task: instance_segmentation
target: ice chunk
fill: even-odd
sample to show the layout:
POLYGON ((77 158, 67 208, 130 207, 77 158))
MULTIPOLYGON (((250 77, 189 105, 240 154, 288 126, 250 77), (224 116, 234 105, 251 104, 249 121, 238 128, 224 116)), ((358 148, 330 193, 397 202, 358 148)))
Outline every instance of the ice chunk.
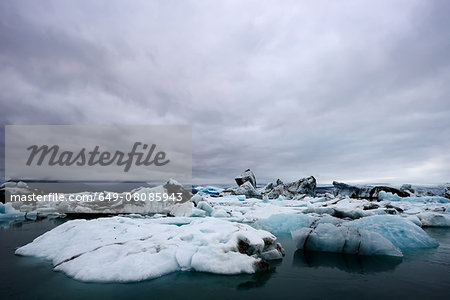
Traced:
POLYGON ((415 215, 404 215, 403 217, 408 220, 415 224, 416 225, 420 227, 422 226, 422 223, 420 219, 415 215))
POLYGON ((217 208, 219 209, 214 209, 212 213, 211 214, 212 217, 219 218, 225 218, 229 216, 227 212, 222 208, 217 208))
POLYGON ((191 212, 190 216, 193 217, 204 217, 206 216, 206 212, 205 211, 194 207, 191 212))
POLYGON ((176 271, 199 271, 226 274, 253 273, 268 266, 262 258, 280 258, 283 254, 282 248, 270 232, 258 230, 246 225, 213 218, 190 219, 182 218, 165 218, 145 219, 117 217, 88 220, 75 220, 67 222, 40 236, 30 243, 16 250, 16 254, 45 258, 51 260, 57 271, 61 271, 78 280, 100 282, 123 282, 138 281, 157 277, 176 271), (181 224, 187 221, 183 226, 171 225, 170 222, 181 224))
POLYGON ((255 198, 262 199, 261 193, 255 189, 255 188, 248 180, 241 185, 239 186, 226 189, 221 192, 221 195, 225 196, 228 195, 244 195, 248 198, 255 198))
POLYGON ((377 199, 381 192, 390 192, 398 195, 401 197, 408 197, 410 194, 407 192, 392 187, 384 186, 364 186, 350 185, 345 183, 333 181, 334 191, 335 196, 339 195, 342 196, 347 196, 351 198, 360 198, 377 199))
POLYGON ((191 216, 194 206, 192 202, 186 202, 184 203, 175 205, 171 210, 169 214, 172 216, 179 217, 187 217, 191 216))
POLYGON ((449 214, 445 214, 430 212, 424 212, 416 215, 420 221, 422 225, 422 226, 437 227, 450 227, 450 216, 449 214))
POLYGON ((276 199, 280 196, 287 199, 294 199, 303 197, 307 195, 314 197, 316 188, 316 179, 312 176, 300 179, 296 181, 290 183, 284 184, 279 180, 274 184, 272 183, 267 185, 262 191, 263 197, 269 199, 276 199))
POLYGON ((304 227, 308 227, 318 218, 305 214, 278 214, 268 217, 270 218, 262 219, 255 223, 255 227, 269 231, 276 235, 285 233, 289 234, 293 230, 304 227))
POLYGON ((197 194, 196 194, 191 198, 191 202, 195 203, 197 205, 201 200, 202 202, 203 198, 201 195, 197 194))
POLYGON ((256 179, 254 174, 250 169, 246 169, 240 176, 235 177, 235 180, 238 185, 239 186, 240 186, 246 182, 250 182, 251 185, 255 188, 256 188, 256 179))
POLYGON ((379 215, 377 216, 371 216, 345 223, 346 226, 350 227, 354 227, 377 233, 390 241, 395 246, 402 250, 414 248, 431 248, 436 247, 439 245, 437 241, 432 238, 424 231, 419 227, 407 219, 398 216, 384 215, 385 216, 379 215))
POLYGON ((401 251, 397 248, 388 240, 377 233, 368 231, 362 229, 343 226, 336 226, 330 223, 323 223, 314 228, 301 228, 291 232, 293 240, 296 245, 297 249, 325 252, 338 253, 369 255, 403 256, 401 251))
POLYGON ((405 201, 409 202, 428 203, 450 203, 450 199, 438 196, 434 196, 406 197, 403 198, 389 192, 380 191, 378 195, 378 199, 381 201, 405 201))
MULTIPOLYGON (((191 202, 186 202, 184 203, 175 205, 171 210, 169 214, 169 215, 177 217, 205 217, 207 214, 207 212, 199 207, 194 207, 194 204, 191 202)), ((204 204, 204 201, 199 202, 204 204)))
POLYGON ((10 219, 23 218, 25 215, 25 213, 18 210, 13 207, 13 203, 11 202, 5 203, 7 204, 0 203, 0 219, 10 219))
POLYGON ((209 203, 205 201, 200 201, 197 206, 197 208, 203 210, 210 216, 213 211, 213 209, 209 203))
POLYGON ((197 192, 196 195, 203 196, 207 195, 214 196, 219 196, 219 194, 224 190, 221 188, 210 186, 205 187, 199 186, 198 186, 194 188, 197 192))

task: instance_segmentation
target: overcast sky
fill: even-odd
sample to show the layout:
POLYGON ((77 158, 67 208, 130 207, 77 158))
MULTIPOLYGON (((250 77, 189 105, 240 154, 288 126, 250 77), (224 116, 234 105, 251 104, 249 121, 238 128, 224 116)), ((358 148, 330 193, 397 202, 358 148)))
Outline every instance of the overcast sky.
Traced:
POLYGON ((314 174, 321 184, 337 180, 350 182, 437 183, 450 182, 450 1, 416 0, 394 1, 246 1, 16 1, 0 1, 0 121, 5 124, 191 124, 193 128, 193 175, 198 183, 231 183, 233 177, 248 167, 254 170, 258 182, 266 182, 278 178, 287 181, 314 174))

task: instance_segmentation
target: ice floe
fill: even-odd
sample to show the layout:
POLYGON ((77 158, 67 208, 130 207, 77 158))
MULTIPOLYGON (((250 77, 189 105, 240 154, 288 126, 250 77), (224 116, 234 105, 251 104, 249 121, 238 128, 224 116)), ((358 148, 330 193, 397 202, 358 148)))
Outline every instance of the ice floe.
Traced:
POLYGON ((247 225, 211 218, 190 219, 166 218, 145 219, 121 217, 112 217, 89 220, 75 220, 67 222, 42 235, 30 243, 16 250, 16 254, 20 255, 41 257, 52 261, 55 270, 64 272, 69 276, 82 281, 111 282, 122 282, 137 281, 154 278, 176 271, 196 271, 226 274, 253 273, 268 267, 265 260, 282 258, 284 252, 280 244, 276 243, 276 238, 269 232, 255 229, 247 225), (183 225, 173 225, 169 223, 178 222, 187 222, 183 225))
MULTIPOLYGON (((428 234, 419 227, 410 221, 400 217, 386 215, 388 216, 371 216, 352 221, 330 222, 328 220, 324 222, 307 220, 303 219, 304 222, 302 227, 291 231, 292 237, 298 249, 316 251, 338 253, 369 255, 403 256, 401 251, 412 249, 423 248, 433 248, 439 245, 436 240, 432 239, 428 234)), ((282 222, 279 227, 285 226, 282 222)))
POLYGON ((292 231, 292 237, 296 245, 297 249, 315 251, 337 253, 368 255, 402 256, 402 252, 388 240, 379 234, 374 232, 368 231, 363 229, 344 226, 338 226, 328 223, 322 223, 313 228, 302 228, 292 231))

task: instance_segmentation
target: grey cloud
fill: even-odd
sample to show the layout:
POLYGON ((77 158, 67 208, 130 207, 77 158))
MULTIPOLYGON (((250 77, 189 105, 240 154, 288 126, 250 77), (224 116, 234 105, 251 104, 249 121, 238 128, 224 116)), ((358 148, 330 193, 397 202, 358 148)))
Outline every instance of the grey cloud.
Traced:
POLYGON ((262 182, 280 177, 284 180, 293 180, 301 176, 314 175, 323 183, 333 180, 436 183, 449 181, 450 111, 449 93, 450 65, 449 20, 446 15, 450 5, 447 1, 378 1, 371 3, 356 1, 333 3, 318 1, 270 1, 176 2, 67 1, 63 4, 58 1, 26 1, 2 2, 0 12, 0 100, 2 104, 0 115, 3 124, 193 124, 194 176, 198 182, 231 182, 233 176, 250 166, 262 182))

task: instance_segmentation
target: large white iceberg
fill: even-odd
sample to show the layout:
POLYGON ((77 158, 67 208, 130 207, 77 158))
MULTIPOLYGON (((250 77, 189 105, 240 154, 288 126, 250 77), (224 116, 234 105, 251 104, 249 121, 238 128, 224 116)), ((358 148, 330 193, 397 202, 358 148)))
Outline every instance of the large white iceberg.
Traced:
POLYGON ((142 219, 122 217, 113 217, 90 220, 75 220, 67 222, 42 235, 30 243, 16 250, 16 254, 50 259, 58 272, 62 271, 71 277, 83 281, 108 282, 122 282, 137 281, 154 278, 176 271, 196 271, 226 274, 253 273, 268 266, 264 259, 280 259, 284 253, 281 245, 275 242, 276 238, 269 232, 255 229, 247 225, 212 218, 188 219, 169 218, 149 219, 142 219), (174 225, 188 221, 186 225, 174 225))

